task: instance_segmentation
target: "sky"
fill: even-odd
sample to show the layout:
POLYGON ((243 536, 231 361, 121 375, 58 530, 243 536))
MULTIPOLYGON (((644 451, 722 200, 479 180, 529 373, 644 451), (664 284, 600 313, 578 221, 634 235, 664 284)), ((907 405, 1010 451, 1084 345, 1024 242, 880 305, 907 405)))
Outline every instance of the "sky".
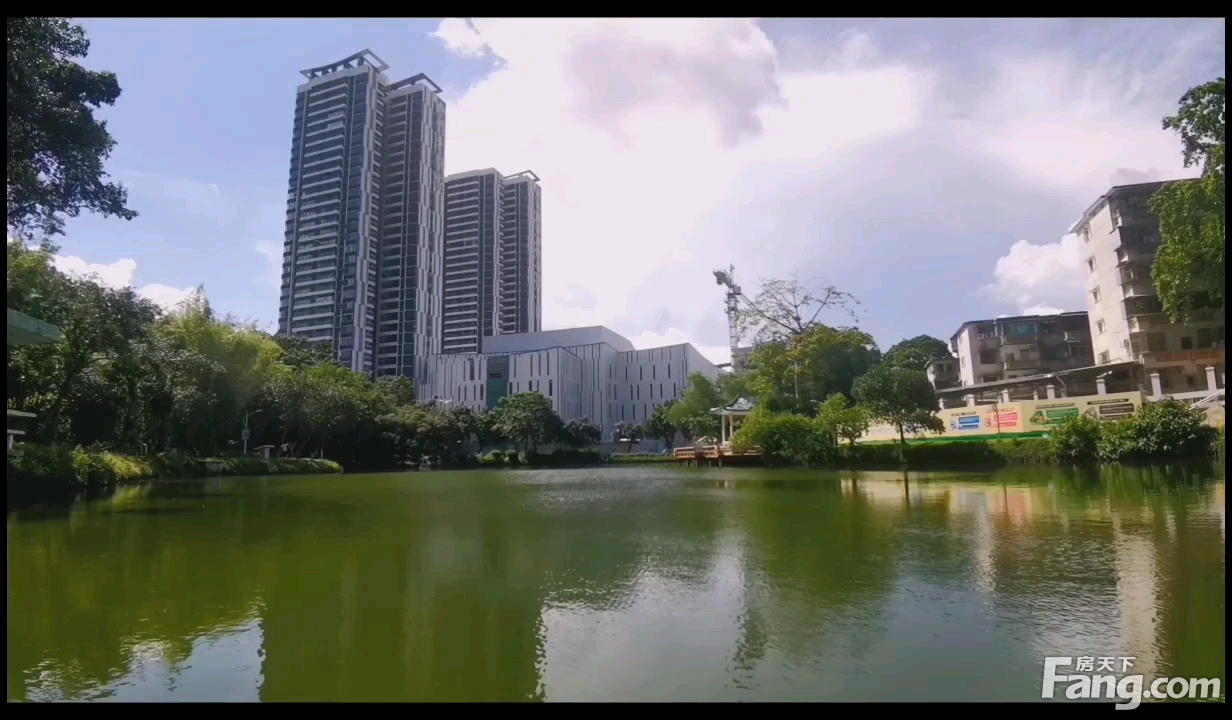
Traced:
POLYGON ((834 285, 859 299, 859 324, 884 348, 921 333, 947 339, 966 321, 1021 313, 1084 310, 1083 274, 1069 226, 1111 185, 1194 176, 1198 169, 1182 167, 1179 139, 1160 125, 1187 88, 1225 75, 1224 20, 473 20, 82 20, 92 45, 83 65, 117 74, 123 95, 101 113, 117 143, 106 170, 128 188, 134 221, 88 215, 69 220, 56 264, 67 272, 90 273, 170 306, 201 284, 215 309, 275 330, 294 102, 301 71, 369 48, 386 62, 391 81, 423 72, 441 86, 447 104, 446 173, 493 167, 507 174, 532 169, 541 180, 543 195, 543 317, 545 329, 603 324, 643 348, 688 341, 716 363, 729 360, 723 291, 711 271, 731 266, 747 295, 766 277, 834 285))

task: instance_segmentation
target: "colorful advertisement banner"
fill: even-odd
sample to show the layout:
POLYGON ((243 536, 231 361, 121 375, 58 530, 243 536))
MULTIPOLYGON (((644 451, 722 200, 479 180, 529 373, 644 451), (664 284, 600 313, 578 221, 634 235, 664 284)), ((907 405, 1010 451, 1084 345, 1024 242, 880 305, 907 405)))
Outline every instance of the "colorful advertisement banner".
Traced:
MULTIPOLYGON (((990 437, 1048 432, 1051 428, 1067 419, 1084 414, 1097 420, 1112 421, 1129 417, 1142 405, 1143 397, 1139 392, 1039 400, 1028 400, 941 410, 936 414, 945 428, 939 433, 917 434, 910 439, 975 437, 990 437)), ((858 442, 881 442, 898 439, 897 431, 892 426, 878 425, 871 428, 858 442)))

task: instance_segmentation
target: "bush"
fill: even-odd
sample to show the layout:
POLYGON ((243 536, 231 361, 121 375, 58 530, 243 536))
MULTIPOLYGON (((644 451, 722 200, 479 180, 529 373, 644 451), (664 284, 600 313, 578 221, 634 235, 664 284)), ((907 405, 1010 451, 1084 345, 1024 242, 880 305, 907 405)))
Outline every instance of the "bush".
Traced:
POLYGON ((1100 421, 1084 415, 1080 415, 1064 421, 1052 430, 1050 440, 1054 454, 1058 460, 1074 463, 1095 461, 1099 456, 1100 439, 1102 430, 1100 421))
POLYGON ((743 452, 760 447, 766 464, 817 465, 833 460, 838 456, 832 433, 818 421, 800 415, 785 413, 754 412, 745 421, 732 439, 733 451, 743 452))
POLYGON ((249 457, 229 457, 208 461, 221 463, 222 467, 211 470, 206 461, 192 458, 173 451, 153 456, 135 456, 58 446, 22 444, 8 455, 8 478, 10 487, 23 485, 22 492, 63 491, 112 486, 126 483, 163 478, 203 477, 207 475, 247 475, 340 473, 343 469, 338 463, 328 460, 309 458, 285 458, 268 460, 249 457))
POLYGON ((503 465, 505 460, 504 453, 498 450, 493 450, 487 454, 479 456, 479 464, 482 466, 498 466, 503 465))
POLYGON ((1108 462, 1139 461, 1204 456, 1212 451, 1221 434, 1206 424, 1205 414, 1171 398, 1159 402, 1143 405, 1135 415, 1124 420, 1103 424, 1098 451, 1099 459, 1108 462))
MULTIPOLYGON (((903 450, 907 466, 915 469, 974 467, 996 467, 1008 465, 1047 464, 1054 461, 1055 457, 1051 443, 1044 439, 1014 439, 1008 440, 910 444, 903 450)), ((857 446, 841 448, 839 457, 842 464, 854 467, 900 467, 902 462, 898 443, 858 444, 857 446)))
POLYGON ((505 463, 511 467, 516 467, 522 465, 522 459, 517 450, 511 450, 505 453, 505 463))
POLYGON ((1174 458, 1199 456, 1208 454, 1215 439, 1216 431, 1205 423, 1205 414, 1173 399, 1166 399, 1160 402, 1147 404, 1132 418, 1137 442, 1136 452, 1140 458, 1174 458))
POLYGON ((551 454, 543 454, 533 453, 527 457, 526 464, 531 466, 548 467, 582 465, 593 465, 601 462, 601 457, 599 451, 566 449, 555 449, 551 454))

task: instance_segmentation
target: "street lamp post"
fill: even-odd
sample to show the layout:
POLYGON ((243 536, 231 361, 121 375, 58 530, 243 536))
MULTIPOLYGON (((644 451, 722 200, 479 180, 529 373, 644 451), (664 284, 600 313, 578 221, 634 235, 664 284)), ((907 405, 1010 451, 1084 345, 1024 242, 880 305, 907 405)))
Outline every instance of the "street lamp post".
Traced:
POLYGON ((248 441, 250 436, 249 427, 249 420, 250 416, 263 412, 262 410, 258 409, 245 414, 244 427, 242 433, 243 449, 243 453, 246 457, 247 453, 248 441))

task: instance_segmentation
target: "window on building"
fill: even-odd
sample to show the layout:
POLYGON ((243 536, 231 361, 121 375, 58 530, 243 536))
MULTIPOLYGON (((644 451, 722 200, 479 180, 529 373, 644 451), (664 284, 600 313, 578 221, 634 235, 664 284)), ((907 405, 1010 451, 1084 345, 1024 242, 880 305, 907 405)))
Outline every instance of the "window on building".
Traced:
POLYGON ((553 392, 553 383, 552 379, 549 379, 548 396, 552 398, 553 392))
POLYGON ((1100 319, 1101 320, 1097 320, 1096 324, 1097 334, 1104 334, 1106 330, 1106 325, 1104 320, 1100 319))
POLYGON ((1095 259, 1092 257, 1088 258, 1086 262, 1089 272, 1093 272, 1095 268, 1095 259))
POLYGON ((1188 336, 1181 337, 1180 344, 1182 350, 1188 350, 1193 349, 1194 345, 1193 338, 1188 336))
POLYGON ((1197 341, 1197 346, 1200 348, 1210 348, 1213 344, 1214 334, 1211 328, 1201 328, 1196 331, 1197 341))
POLYGON ((1099 364, 1108 364, 1110 361, 1110 354, 1107 350, 1100 353, 1098 358, 1099 364))
POLYGON ((982 377, 982 382, 986 383, 997 382, 999 379, 997 375, 986 375, 982 377))
POLYGON ((1092 301, 1096 303, 1100 302, 1101 295, 1100 293, 1100 289, 1097 287, 1090 292, 1091 298, 1092 296, 1092 301))
POLYGON ((986 365, 996 363, 996 353, 992 350, 981 350, 979 353, 980 363, 986 365))
MULTIPOLYGON (((1157 352, 1162 352, 1167 351, 1167 337, 1165 333, 1158 332, 1147 334, 1147 346, 1148 351, 1157 352)), ((1201 333, 1199 330, 1199 344, 1201 347, 1201 333)))

